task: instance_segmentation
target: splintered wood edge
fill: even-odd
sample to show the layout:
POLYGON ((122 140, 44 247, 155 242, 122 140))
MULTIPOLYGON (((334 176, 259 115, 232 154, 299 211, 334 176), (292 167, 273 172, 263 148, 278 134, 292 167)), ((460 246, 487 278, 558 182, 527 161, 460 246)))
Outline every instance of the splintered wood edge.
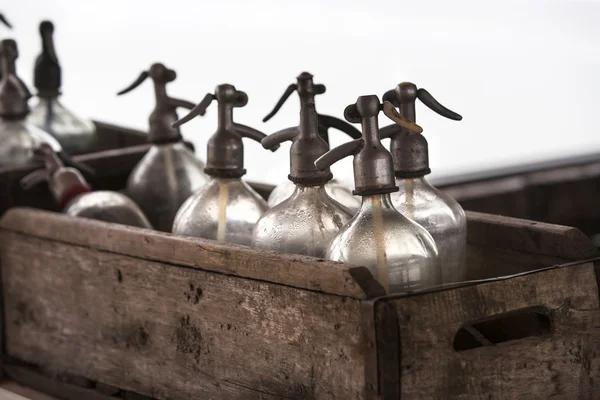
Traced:
POLYGON ((589 238, 577 228, 491 214, 480 213, 466 210, 468 243, 481 246, 486 246, 542 255, 559 257, 568 260, 579 260, 588 259, 600 256, 600 253, 589 238))
POLYGON ((359 299, 366 299, 384 295, 385 291, 366 267, 352 265, 309 257, 254 249, 250 247, 219 243, 211 240, 181 237, 166 233, 81 218, 74 218, 62 214, 27 208, 12 208, 5 213, 0 220, 0 229, 7 231, 59 242, 96 249, 143 259, 205 270, 304 289, 312 290, 359 299))

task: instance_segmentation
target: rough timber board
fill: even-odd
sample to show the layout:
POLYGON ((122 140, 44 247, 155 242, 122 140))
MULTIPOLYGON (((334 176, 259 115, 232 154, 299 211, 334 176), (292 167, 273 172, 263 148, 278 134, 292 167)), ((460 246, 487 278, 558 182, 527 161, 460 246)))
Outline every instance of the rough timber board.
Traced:
POLYGON ((577 265, 549 269, 520 276, 453 289, 387 299, 397 310, 399 322, 401 353, 401 399, 504 399, 508 398, 545 399, 596 399, 600 398, 600 334, 600 308, 594 263, 588 262, 577 265), (461 327, 499 315, 536 306, 545 307, 552 321, 553 331, 550 335, 529 337, 458 352, 453 349, 454 336, 461 327))
POLYGON ((220 399, 331 398, 358 399, 362 397, 363 359, 362 335, 358 300, 221 274, 147 261, 78 246, 67 245, 6 232, 1 234, 7 353, 10 357, 74 374, 160 399, 220 399))
POLYGON ((69 217, 61 214, 21 208, 15 208, 7 212, 0 221, 0 228, 7 231, 17 232, 37 237, 145 259, 158 261, 253 279, 268 281, 305 289, 315 290, 362 299, 384 294, 383 289, 365 267, 356 267, 345 264, 296 255, 290 255, 227 244, 220 244, 215 241, 180 237, 154 231, 101 222, 87 219, 69 217))

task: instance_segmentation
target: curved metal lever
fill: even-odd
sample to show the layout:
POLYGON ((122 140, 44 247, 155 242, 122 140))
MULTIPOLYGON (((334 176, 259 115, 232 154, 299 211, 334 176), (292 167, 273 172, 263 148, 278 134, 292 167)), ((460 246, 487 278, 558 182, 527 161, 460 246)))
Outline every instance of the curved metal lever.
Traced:
POLYGON ((450 110, 444 106, 439 103, 429 92, 424 89, 420 88, 417 92, 417 96, 419 100, 432 110, 441 115, 447 118, 458 121, 462 120, 462 116, 450 110))
POLYGON ((171 124, 171 128, 176 128, 186 123, 191 120, 197 116, 203 116, 205 113, 207 108, 215 98, 214 94, 208 93, 199 104, 195 105, 187 115, 176 121, 171 124))
POLYGON ((384 102, 382 106, 383 111, 385 115, 401 127, 412 132, 417 133, 422 133, 423 131, 422 127, 421 127, 415 123, 408 120, 398 113, 392 103, 388 102, 384 102))
POLYGON ((3 14, 0 13, 0 22, 4 23, 7 27, 11 29, 13 28, 12 26, 8 21, 3 14))
POLYGON ((58 59, 55 51, 53 39, 54 26, 51 21, 42 21, 39 28, 42 39, 43 54, 49 57, 52 62, 58 64, 58 59))
POLYGON ((299 133, 299 129, 296 125, 296 127, 292 127, 283 129, 272 134, 267 136, 261 140, 261 144, 265 149, 272 150, 278 148, 280 144, 284 142, 289 140, 293 140, 299 133))
POLYGON ((332 149, 315 160, 314 164, 319 170, 324 171, 336 162, 344 158, 357 153, 362 147, 365 141, 361 138, 362 139, 356 139, 349 142, 344 143, 336 148, 332 149))
POLYGON ((275 115, 290 96, 293 92, 297 90, 297 84, 290 84, 284 93, 276 104, 274 108, 268 115, 263 118, 263 122, 267 122, 269 120, 275 115))
POLYGON ((117 93, 117 95, 122 95, 131 91, 136 88, 147 79, 150 75, 148 71, 143 71, 133 83, 126 88, 117 93))
POLYGON ((174 108, 184 108, 192 110, 196 105, 193 103, 186 100, 179 99, 173 98, 168 98, 168 104, 174 108))
MULTIPOLYGON (((262 140, 268 137, 263 133, 255 129, 245 125, 237 123, 233 124, 235 131, 239 136, 249 138, 254 140, 262 144, 262 140)), ((272 152, 276 151, 280 146, 277 144, 269 148, 272 152)))
POLYGON ((49 181, 50 177, 49 173, 44 169, 40 169, 32 172, 23 177, 19 182, 22 189, 29 190, 34 187, 44 182, 49 181))

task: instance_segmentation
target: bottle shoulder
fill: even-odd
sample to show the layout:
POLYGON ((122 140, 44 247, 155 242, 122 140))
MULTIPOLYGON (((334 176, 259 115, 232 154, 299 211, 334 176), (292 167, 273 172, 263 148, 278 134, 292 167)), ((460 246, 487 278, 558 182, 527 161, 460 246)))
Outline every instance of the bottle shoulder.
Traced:
POLYGON ((372 248, 378 243, 382 243, 386 250, 391 255, 401 250, 407 254, 412 253, 428 256, 437 256, 437 250, 433 238, 423 227, 403 216, 394 210, 385 210, 378 222, 372 213, 363 214, 359 213, 347 224, 342 228, 336 237, 336 243, 331 246, 345 247, 357 253, 361 253, 365 246, 372 248))
POLYGON ((200 160, 184 146, 178 147, 170 145, 153 145, 134 168, 129 177, 128 182, 128 189, 133 191, 135 187, 143 188, 140 190, 169 190, 164 187, 187 187, 190 191, 188 195, 207 183, 211 178, 204 173, 204 163, 200 160))
POLYGON ((466 225, 466 216, 464 210, 457 201, 450 196, 436 188, 431 186, 415 187, 412 191, 408 191, 404 185, 399 185, 399 191, 391 194, 391 199, 393 204, 396 209, 406 216, 423 225, 434 226, 448 225, 451 226, 459 226, 466 225))
POLYGON ((44 100, 40 99, 36 105, 32 107, 28 119, 31 123, 51 133, 55 136, 61 136, 86 135, 91 136, 95 135, 95 126, 91 121, 81 118, 56 100, 44 100))

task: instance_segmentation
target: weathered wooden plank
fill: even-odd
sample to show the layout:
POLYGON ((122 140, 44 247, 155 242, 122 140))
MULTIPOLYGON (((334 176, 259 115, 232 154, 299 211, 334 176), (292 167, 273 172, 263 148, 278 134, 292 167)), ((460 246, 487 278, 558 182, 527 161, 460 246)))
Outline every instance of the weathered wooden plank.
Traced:
POLYGON ((487 246, 480 246, 473 244, 468 244, 467 251, 467 280, 478 280, 518 274, 565 263, 569 259, 553 256, 549 256, 540 254, 528 253, 487 246))
POLYGON ((15 208, 8 211, 0 221, 0 228, 33 236, 149 260, 153 260, 270 282, 362 299, 379 296, 385 293, 383 289, 366 268, 350 266, 346 264, 297 255, 292 255, 254 249, 244 246, 240 246, 195 238, 185 238, 159 232, 83 219, 73 218, 60 214, 30 209, 15 208))
MULTIPOLYGON (((137 258, 77 245, 57 242, 5 231, 0 234, 0 248, 5 308, 7 354, 16 359, 66 372, 159 399, 281 399, 360 399, 363 395, 363 363, 364 349, 359 300, 267 282, 242 278, 232 273, 216 273, 204 268, 199 257, 199 268, 189 268, 137 258)), ((73 230, 83 236, 92 237, 80 225, 73 230)))
POLYGON ((12 379, 27 386, 16 387, 12 386, 16 392, 32 400, 79 400, 83 399, 88 400, 115 400, 115 398, 103 395, 91 389, 81 388, 75 386, 62 383, 54 379, 48 378, 25 367, 12 365, 5 367, 7 375, 12 379), (28 385, 37 390, 30 390, 28 385))
POLYGON ((600 307, 594 264, 588 262, 577 265, 548 269, 516 277, 447 290, 435 291, 406 296, 397 296, 386 299, 396 308, 399 321, 402 371, 401 385, 402 399, 424 398, 439 399, 495 399, 516 398, 539 399, 598 399, 600 394, 600 388, 597 383, 600 376, 600 307), (532 331, 528 337, 501 342, 497 337, 499 333, 510 339, 512 329, 523 335, 523 326, 498 323, 492 332, 479 328, 485 342, 490 345, 458 351, 452 346, 461 327, 478 327, 477 323, 509 315, 520 315, 531 309, 540 310, 550 321, 546 330, 532 331))
POLYGON ((576 228, 514 218, 467 211, 468 233, 468 243, 480 246, 484 246, 535 254, 558 257, 567 260, 581 260, 595 257, 600 254, 589 238, 576 228))
POLYGON ((97 121, 93 121, 96 129, 97 139, 96 147, 95 151, 101 151, 111 149, 116 149, 131 146, 146 144, 148 139, 148 136, 146 132, 114 125, 108 123, 97 121))

